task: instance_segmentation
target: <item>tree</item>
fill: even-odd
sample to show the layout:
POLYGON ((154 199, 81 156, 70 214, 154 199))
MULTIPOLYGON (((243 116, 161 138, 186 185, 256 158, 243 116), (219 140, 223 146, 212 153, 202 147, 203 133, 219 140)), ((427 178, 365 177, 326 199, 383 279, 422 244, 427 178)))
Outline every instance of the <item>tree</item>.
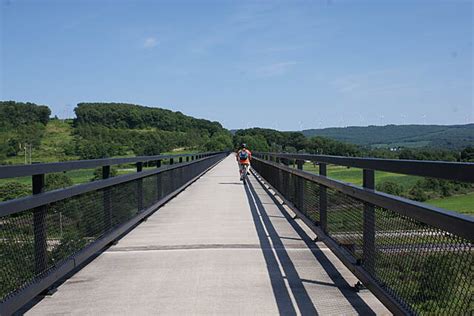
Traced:
POLYGON ((469 146, 465 148, 464 148, 461 153, 460 157, 462 161, 469 162, 474 162, 474 148, 473 146, 469 146))
POLYGON ((418 181, 412 188, 409 192, 410 198, 414 200, 423 202, 427 200, 428 199, 428 195, 426 193, 420 181, 418 181))
POLYGON ((385 181, 377 185, 376 188, 379 191, 394 195, 401 196, 403 192, 403 187, 400 185, 394 182, 390 181, 385 181))
POLYGON ((46 174, 45 179, 45 191, 49 191, 62 188, 65 188, 73 185, 72 179, 64 173, 53 173, 49 174, 46 174))
POLYGON ((231 150, 233 146, 232 142, 232 138, 230 134, 231 133, 219 133, 221 134, 217 134, 212 137, 205 143, 204 148, 205 151, 220 151, 231 150))
POLYGON ((253 151, 259 151, 264 152, 269 151, 269 147, 267 142, 263 136, 261 135, 240 135, 234 137, 234 147, 237 148, 243 143, 245 143, 250 150, 253 151))

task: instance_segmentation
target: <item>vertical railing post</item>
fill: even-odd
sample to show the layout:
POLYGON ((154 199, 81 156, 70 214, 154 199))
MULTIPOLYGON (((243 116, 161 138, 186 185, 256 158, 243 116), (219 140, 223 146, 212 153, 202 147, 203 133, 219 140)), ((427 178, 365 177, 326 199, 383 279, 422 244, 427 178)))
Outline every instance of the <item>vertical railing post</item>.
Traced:
MULTIPOLYGON (((278 170, 278 179, 277 181, 278 185, 277 189, 282 193, 284 193, 283 188, 283 173, 281 169, 279 167, 278 170)), ((279 157, 275 157, 275 162, 278 164, 282 163, 281 162, 281 158, 279 157)))
MULTIPOLYGON (((296 197, 297 204, 297 208, 304 213, 304 179, 300 177, 297 177, 297 199, 296 197)), ((298 171, 299 170, 303 170, 304 160, 297 160, 296 162, 298 171)))
MULTIPOLYGON (((169 172, 168 170, 169 178, 169 187, 171 188, 169 192, 173 191, 174 189, 174 176, 175 172, 174 170, 170 170, 169 172)), ((174 163, 174 158, 170 158, 169 160, 169 164, 171 167, 174 163)))
MULTIPOLYGON (((143 198, 144 200, 143 191, 143 179, 141 178, 137 180, 137 197, 138 201, 137 202, 138 212, 140 212, 143 208, 143 198)), ((136 164, 137 172, 142 172, 143 168, 143 162, 137 162, 136 164)))
MULTIPOLYGON (((34 213, 33 219, 34 239, 35 270, 36 274, 39 274, 43 272, 47 269, 47 257, 46 220, 47 206, 43 205, 35 208, 34 213)), ((45 174, 32 175, 32 187, 34 195, 43 193, 45 185, 45 174)))
MULTIPOLYGON (((112 223, 111 202, 111 189, 112 188, 108 187, 103 189, 103 202, 105 231, 107 231, 112 228, 112 223)), ((110 176, 110 166, 103 166, 102 169, 102 179, 108 179, 110 176)))
MULTIPOLYGON (((161 174, 157 174, 156 177, 156 182, 157 180, 156 186, 157 184, 156 190, 157 188, 156 197, 156 201, 158 201, 162 196, 162 187, 161 178, 162 178, 161 174)), ((156 161, 156 167, 159 168, 160 168, 162 164, 162 160, 160 159, 156 161)))
MULTIPOLYGON (((290 189, 289 185, 290 183, 289 179, 291 175, 291 174, 285 171, 283 171, 283 191, 286 199, 291 200, 290 195, 290 189)), ((283 165, 288 167, 290 163, 289 159, 285 158, 283 158, 282 157, 281 162, 283 165)))
MULTIPOLYGON (((327 204, 328 206, 327 199, 327 189, 324 185, 320 185, 319 194, 319 201, 320 225, 322 230, 326 233, 327 233, 327 204)), ((327 164, 323 163, 319 163, 319 175, 323 176, 327 176, 327 164)))
MULTIPOLYGON (((368 203, 364 203, 363 222, 363 264, 367 271, 372 274, 374 273, 375 259, 375 210, 374 205, 368 203)), ((375 189, 375 174, 374 170, 364 169, 363 172, 363 187, 371 190, 375 189)))

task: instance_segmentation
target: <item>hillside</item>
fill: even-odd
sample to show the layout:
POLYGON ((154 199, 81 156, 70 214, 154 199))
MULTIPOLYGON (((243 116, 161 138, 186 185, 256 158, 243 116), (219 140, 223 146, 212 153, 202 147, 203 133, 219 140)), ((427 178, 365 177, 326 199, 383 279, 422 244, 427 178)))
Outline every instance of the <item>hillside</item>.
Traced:
POLYGON ((377 126, 357 127, 355 126, 340 128, 310 129, 302 131, 305 136, 322 136, 342 141, 376 148, 399 147, 419 148, 424 147, 448 149, 461 149, 470 145, 474 144, 474 124, 468 124, 464 125, 395 125, 377 126))
POLYGON ((217 122, 187 116, 181 113, 159 108, 141 106, 132 104, 112 103, 80 103, 75 109, 76 117, 74 124, 76 138, 75 153, 85 159, 104 156, 139 155, 154 155, 177 148, 191 148, 203 150, 224 150, 232 147, 232 139, 230 133, 217 122))
POLYGON ((184 150, 215 151, 231 148, 232 144, 232 135, 218 123, 203 119, 199 119, 169 110, 129 104, 107 103, 81 103, 75 108, 76 118, 67 120, 50 119, 51 110, 46 106, 41 106, 31 103, 22 103, 11 101, 2 101, 0 105, 0 163, 25 163, 25 144, 27 144, 27 160, 29 160, 29 148, 31 143, 31 162, 45 162, 78 159, 89 159, 118 156, 154 155, 179 149, 184 150))

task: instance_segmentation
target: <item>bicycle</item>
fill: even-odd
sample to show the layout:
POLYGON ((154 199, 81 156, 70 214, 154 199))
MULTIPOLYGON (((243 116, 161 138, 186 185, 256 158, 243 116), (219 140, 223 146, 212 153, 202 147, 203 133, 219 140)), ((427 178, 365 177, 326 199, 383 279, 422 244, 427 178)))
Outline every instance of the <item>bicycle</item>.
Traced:
POLYGON ((241 181, 243 181, 244 186, 247 182, 248 178, 248 174, 250 166, 251 165, 246 164, 244 165, 242 165, 241 177, 241 181))

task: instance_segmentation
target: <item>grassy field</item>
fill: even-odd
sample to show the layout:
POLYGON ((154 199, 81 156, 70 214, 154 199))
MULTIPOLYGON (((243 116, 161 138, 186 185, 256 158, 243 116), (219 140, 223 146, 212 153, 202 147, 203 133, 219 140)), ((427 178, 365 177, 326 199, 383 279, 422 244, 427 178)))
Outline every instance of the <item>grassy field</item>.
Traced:
MULTIPOLYGON (((455 211, 457 212, 474 216, 474 192, 463 195, 457 195, 444 198, 428 200, 425 203, 442 208, 455 211)), ((362 185, 362 169, 354 168, 349 168, 341 166, 328 165, 327 169, 328 177, 342 181, 352 183, 358 185, 362 185)), ((421 177, 391 173, 382 171, 376 171, 376 185, 388 181, 395 182, 402 186, 405 190, 409 190, 418 180, 422 179, 421 177)), ((311 163, 305 163, 303 169, 310 172, 319 173, 319 168, 311 163)))
POLYGON ((474 215, 474 192, 468 194, 462 195, 457 195, 440 199, 435 199, 426 201, 426 203, 442 208, 451 210, 455 210, 461 213, 472 215, 474 215))
MULTIPOLYGON (((349 168, 342 166, 328 165, 327 169, 328 177, 338 180, 351 183, 358 185, 362 185, 362 169, 356 168, 349 168)), ((421 177, 391 173, 382 171, 376 171, 375 175, 376 183, 377 185, 386 181, 390 181, 395 182, 399 184, 406 190, 412 187, 421 177)), ((317 173, 319 172, 319 168, 311 163, 305 163, 304 170, 317 173)))

